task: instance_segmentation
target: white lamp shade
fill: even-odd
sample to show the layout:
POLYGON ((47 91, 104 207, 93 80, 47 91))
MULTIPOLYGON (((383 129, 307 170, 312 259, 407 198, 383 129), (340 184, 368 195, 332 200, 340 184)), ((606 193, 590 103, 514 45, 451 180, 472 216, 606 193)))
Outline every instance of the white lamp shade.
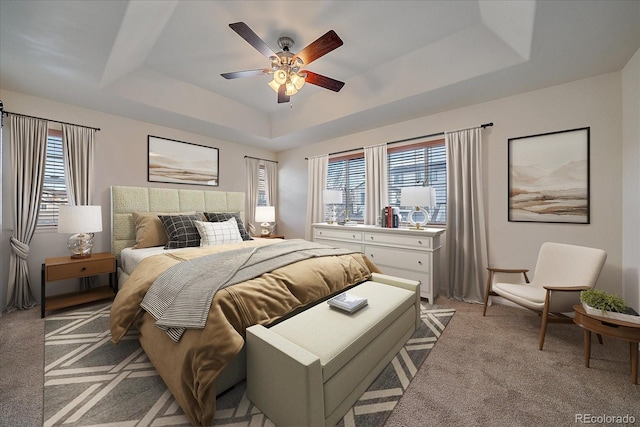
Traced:
POLYGON ((255 213, 255 221, 263 223, 264 222, 275 222, 275 206, 257 206, 255 213))
POLYGON ((332 190, 326 189, 324 190, 323 191, 323 200, 324 204, 331 204, 342 203, 342 191, 340 190, 332 190))
POLYGON ((401 190, 401 206, 405 206, 436 207, 436 197, 435 188, 419 186, 420 187, 403 187, 401 190))
POLYGON ((93 233, 102 231, 102 225, 101 206, 93 205, 79 205, 75 206, 65 205, 60 207, 59 211, 57 233, 68 233, 72 234, 79 233, 93 233))

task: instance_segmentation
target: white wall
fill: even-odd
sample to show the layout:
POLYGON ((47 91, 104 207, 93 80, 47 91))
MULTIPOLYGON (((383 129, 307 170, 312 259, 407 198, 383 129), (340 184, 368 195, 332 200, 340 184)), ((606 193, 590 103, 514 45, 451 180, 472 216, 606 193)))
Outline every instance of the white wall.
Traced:
MULTIPOLYGON (((218 148, 220 185, 216 189, 227 191, 246 191, 245 155, 274 160, 274 152, 215 139, 174 129, 72 106, 0 89, 0 97, 7 111, 100 128, 96 135, 96 197, 93 203, 102 205, 103 219, 103 232, 96 234, 96 251, 110 251, 110 186, 119 185, 204 189, 205 187, 147 182, 147 135, 151 135, 218 148)), ((66 244, 68 237, 54 232, 36 232, 31 242, 28 260, 32 290, 36 299, 40 300, 40 277, 41 265, 46 257, 67 256, 66 244)), ((6 301, 9 258, 9 240, 12 226, 11 189, 8 122, 6 123, 2 150, 3 220, 2 246, 1 301, 6 301)), ((74 283, 54 282, 47 285, 47 295, 68 291, 74 283)))
POLYGON ((613 73, 421 118, 278 153, 280 172, 280 210, 279 231, 290 237, 304 237, 307 183, 306 157, 442 131, 451 130, 492 122, 495 126, 484 130, 485 168, 485 204, 487 211, 489 255, 490 265, 508 267, 534 268, 539 247, 545 241, 557 241, 602 248, 608 252, 608 258, 597 287, 621 294, 622 260, 622 121, 621 73, 613 73), (591 161, 590 165, 591 221, 590 225, 525 223, 507 222, 507 142, 509 138, 591 126, 591 161))
POLYGON ((640 227, 639 223, 640 213, 640 50, 638 50, 622 71, 622 103, 623 107, 622 116, 623 166, 623 202, 622 206, 623 218, 623 258, 622 262, 623 270, 622 296, 629 305, 640 311, 640 227))

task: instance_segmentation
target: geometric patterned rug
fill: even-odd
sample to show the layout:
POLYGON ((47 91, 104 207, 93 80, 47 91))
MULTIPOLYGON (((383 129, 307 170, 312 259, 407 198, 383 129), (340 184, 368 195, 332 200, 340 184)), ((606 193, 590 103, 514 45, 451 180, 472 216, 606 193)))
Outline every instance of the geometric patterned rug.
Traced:
MULTIPOLYGON (((136 331, 130 331, 117 346, 112 344, 109 329, 109 317, 110 303, 88 307, 45 318, 44 419, 44 426, 112 426, 117 427, 140 426, 186 426, 191 425, 139 345, 136 331)), ((421 326, 339 423, 339 427, 382 426, 401 397, 456 310, 423 305, 421 315, 423 321, 421 326)), ((242 382, 216 399, 215 425, 252 426, 274 426, 246 397, 246 384, 242 382)))

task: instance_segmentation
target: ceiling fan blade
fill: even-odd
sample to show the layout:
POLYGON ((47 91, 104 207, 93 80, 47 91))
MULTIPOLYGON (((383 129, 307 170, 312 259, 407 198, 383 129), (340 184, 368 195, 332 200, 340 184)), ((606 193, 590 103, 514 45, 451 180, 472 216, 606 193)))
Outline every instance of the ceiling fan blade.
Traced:
POLYGON ((236 22, 229 25, 233 30, 267 58, 271 56, 276 56, 276 53, 252 30, 243 22, 236 22))
POLYGON ((267 69, 255 69, 253 70, 249 70, 233 72, 225 73, 221 74, 221 76, 227 79, 233 79, 240 78, 249 77, 267 74, 271 70, 267 69))
POLYGON ((305 66, 335 49, 343 45, 343 41, 339 37, 332 29, 299 52, 295 54, 293 60, 297 57, 301 58, 305 66))
POLYGON ((306 82, 312 84, 337 92, 341 90, 345 83, 313 72, 307 70, 303 70, 299 73, 307 73, 306 82))
POLYGON ((285 94, 286 90, 286 85, 282 84, 279 88, 278 93, 278 103, 285 103, 289 102, 290 98, 290 96, 285 94))

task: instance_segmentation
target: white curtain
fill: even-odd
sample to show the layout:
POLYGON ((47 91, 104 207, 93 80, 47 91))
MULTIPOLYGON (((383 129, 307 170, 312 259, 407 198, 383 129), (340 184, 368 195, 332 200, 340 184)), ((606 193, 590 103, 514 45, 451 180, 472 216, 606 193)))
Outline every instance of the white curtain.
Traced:
POLYGON ((66 124, 62 124, 63 135, 62 139, 63 151, 63 161, 65 169, 67 188, 67 192, 69 199, 69 205, 90 205, 93 201, 95 175, 94 168, 95 129, 66 124))
POLYGON ((388 205, 388 185, 387 181, 388 173, 387 148, 387 144, 380 144, 364 148, 365 170, 365 203, 364 224, 376 225, 378 217, 382 208, 388 205))
POLYGON ((453 132, 445 133, 447 176, 447 223, 446 240, 449 270, 448 296, 468 302, 482 302, 487 263, 487 247, 482 185, 483 185, 481 127, 453 132))
MULTIPOLYGON (((271 161, 264 161, 263 163, 265 171, 266 197, 266 202, 268 206, 274 206, 276 210, 276 218, 278 218, 278 211, 277 213, 278 205, 278 163, 271 161)), ((271 232, 274 233, 275 231, 275 227, 271 232)))
POLYGON ((31 291, 28 265, 29 245, 36 228, 43 183, 46 160, 47 134, 47 121, 39 119, 15 115, 11 115, 10 126, 11 133, 10 138, 11 167, 13 178, 13 224, 14 230, 10 240, 11 253, 10 258, 7 300, 5 311, 21 310, 34 307, 36 302, 31 291))
POLYGON ((323 201, 323 192, 326 188, 328 167, 328 154, 315 157, 308 158, 308 189, 307 212, 307 225, 305 235, 305 239, 310 241, 313 237, 311 224, 325 221, 325 207, 323 201))
POLYGON ((246 177, 247 187, 245 201, 245 221, 247 229, 250 235, 256 235, 255 218, 255 212, 259 196, 259 176, 260 160, 255 158, 245 157, 246 177))
MULTIPOLYGON (((67 195, 68 195, 69 205, 91 205, 93 201, 95 176, 94 160, 95 138, 96 130, 89 128, 68 124, 62 124, 62 133, 63 163, 65 168, 67 195)), ((97 276, 79 278, 80 285, 80 289, 84 290, 88 289, 97 284, 97 276)))

